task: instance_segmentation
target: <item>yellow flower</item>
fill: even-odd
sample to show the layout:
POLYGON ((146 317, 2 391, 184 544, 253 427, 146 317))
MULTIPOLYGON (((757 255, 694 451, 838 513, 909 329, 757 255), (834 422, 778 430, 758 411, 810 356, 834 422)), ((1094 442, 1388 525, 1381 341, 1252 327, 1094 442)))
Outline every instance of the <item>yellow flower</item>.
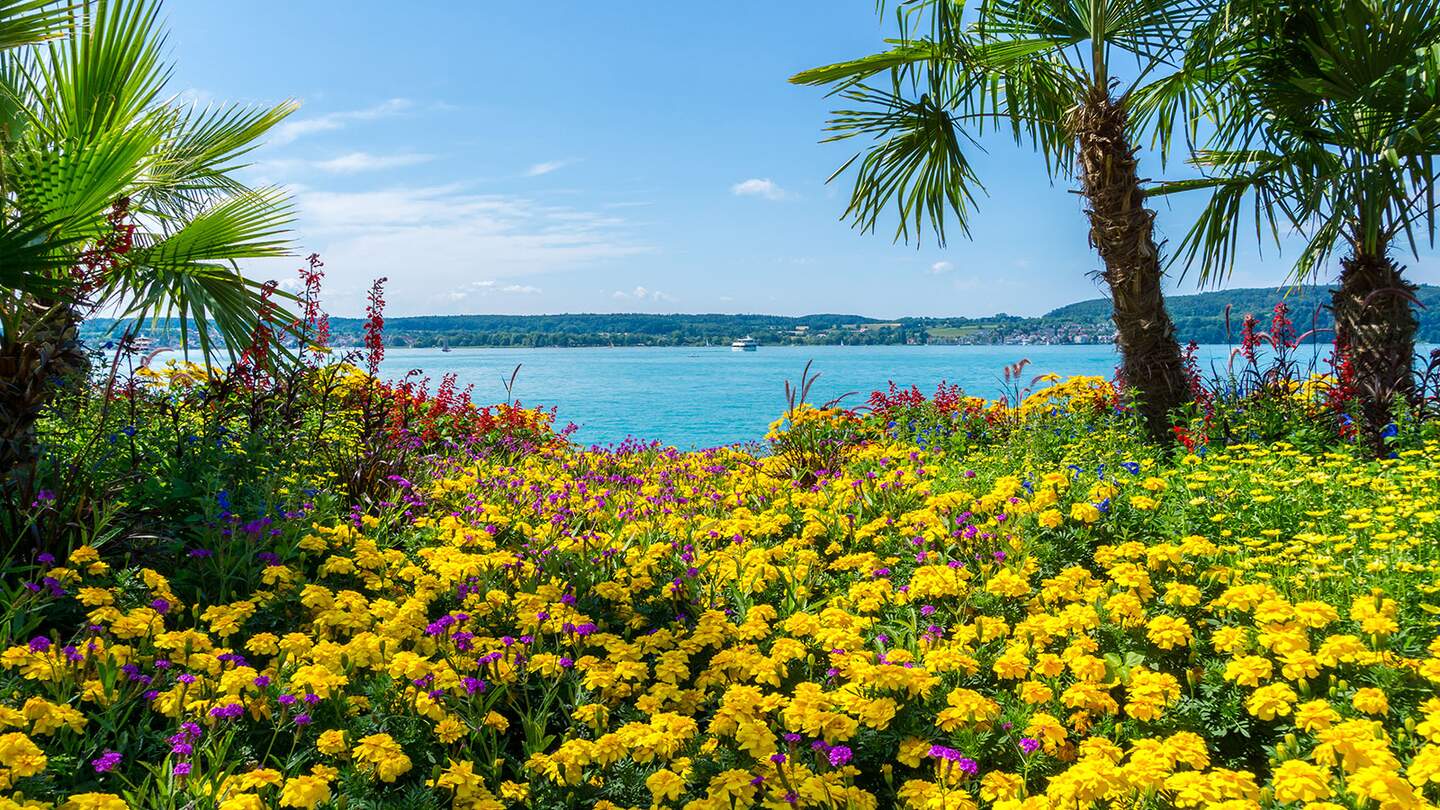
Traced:
POLYGON ((14 732, 0 735, 0 763, 15 776, 21 777, 32 776, 44 770, 48 761, 43 751, 24 733, 14 732))
POLYGON ((1095 504, 1087 502, 1078 502, 1071 505, 1070 513, 1072 520, 1087 524, 1091 524, 1096 522, 1100 519, 1101 514, 1098 508, 1095 504))
POLYGON ((412 768, 412 762, 392 737, 385 732, 364 737, 352 751, 352 755, 356 762, 370 767, 382 782, 392 782, 412 768))
POLYGON ((646 779, 646 786, 650 791, 654 802, 678 800, 684 792, 686 782, 680 776, 668 769, 660 769, 646 779))
POLYGON ((1261 687, 1255 690, 1246 704, 1249 712, 1262 720, 1268 721, 1278 716, 1288 716, 1292 711, 1293 705, 1297 698, 1296 693, 1286 684, 1278 683, 1261 687))
POLYGON ((1242 686, 1258 686, 1260 682, 1269 678, 1273 671, 1273 665, 1269 660, 1258 656, 1242 656, 1227 663, 1224 673, 1225 678, 1242 686))
POLYGON ((128 810, 128 804, 115 794, 92 792, 71 796, 60 806, 60 810, 128 810))
POLYGON ((1301 760, 1289 760, 1278 767, 1272 777, 1272 785, 1276 801, 1284 803, 1300 801, 1308 802, 1326 798, 1333 794, 1329 785, 1329 773, 1327 769, 1307 763, 1301 760))
POLYGON ((1153 618, 1147 623, 1147 637, 1158 647, 1163 650, 1169 650, 1179 646, 1188 646, 1193 636, 1193 632, 1187 622, 1182 618, 1161 615, 1153 618))
POLYGON ((344 755, 348 747, 345 741, 344 733, 338 730, 330 729, 321 733, 316 744, 317 749, 323 754, 330 756, 344 755))
POLYGON ((1417 787, 1423 788, 1428 782, 1440 783, 1440 745, 1429 744, 1423 747, 1412 760, 1407 769, 1407 775, 1410 782, 1417 787))
POLYGON ((306 810, 331 799, 331 791, 327 780, 318 776, 309 775, 290 778, 285 783, 280 796, 280 807, 302 808, 306 810))
POLYGON ((1037 519, 1039 523, 1042 527, 1051 529, 1056 528, 1062 524, 1063 520, 1063 515, 1058 510, 1051 508, 1040 513, 1037 519))
POLYGON ((1383 691, 1377 688, 1369 687, 1357 690, 1352 699, 1352 706, 1357 710, 1367 714, 1376 715, 1383 715, 1388 712, 1389 706, 1387 697, 1383 691))

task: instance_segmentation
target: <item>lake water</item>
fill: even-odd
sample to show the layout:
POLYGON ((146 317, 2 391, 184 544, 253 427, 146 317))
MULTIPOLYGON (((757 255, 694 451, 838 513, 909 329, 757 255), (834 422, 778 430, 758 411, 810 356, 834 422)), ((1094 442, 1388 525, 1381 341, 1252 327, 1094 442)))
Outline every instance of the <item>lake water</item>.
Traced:
MULTIPOLYGON (((820 375, 808 400, 819 404, 852 390, 860 393, 845 402, 860 405, 871 390, 886 388, 891 380, 904 387, 914 384, 929 395, 942 380, 960 385, 967 393, 993 398, 1001 394, 1003 367, 1028 357, 1024 381, 1042 373, 1112 375, 1118 359, 1110 345, 1074 346, 866 346, 762 347, 756 352, 736 352, 727 347, 684 348, 477 349, 389 349, 381 374, 393 379, 417 368, 437 383, 443 373, 456 373, 462 385, 474 383, 474 401, 485 403, 505 400, 504 382, 520 363, 513 394, 526 405, 557 406, 559 424, 573 422, 580 427, 574 440, 589 444, 609 444, 630 436, 660 440, 686 449, 759 439, 785 406, 784 381, 797 382, 807 361, 813 360, 812 372, 820 375)), ((1223 367, 1231 349, 1225 346, 1201 347, 1202 368, 1223 367)), ((1299 351, 1306 362, 1313 352, 1308 346, 1299 351)))

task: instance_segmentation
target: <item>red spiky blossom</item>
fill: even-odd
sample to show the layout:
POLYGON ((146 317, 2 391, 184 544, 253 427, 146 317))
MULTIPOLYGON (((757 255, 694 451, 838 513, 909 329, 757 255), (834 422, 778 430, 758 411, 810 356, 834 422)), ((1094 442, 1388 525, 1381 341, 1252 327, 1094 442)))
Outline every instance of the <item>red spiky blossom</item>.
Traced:
POLYGON ((380 277, 373 282, 367 297, 366 321, 363 328, 364 344, 366 351, 366 368, 372 378, 376 377, 385 355, 384 342, 384 316, 385 300, 383 294, 383 286, 388 281, 388 277, 380 277))
POLYGON ((1261 339, 1256 331, 1259 321, 1253 314, 1247 313, 1242 321, 1240 352, 1247 362, 1255 363, 1257 359, 1256 351, 1261 339))
POLYGON ((1282 301, 1276 304, 1273 311, 1269 335, 1272 344, 1277 350, 1284 349, 1292 349, 1298 346, 1296 330, 1289 316, 1289 309, 1287 304, 1282 301))
POLYGON ((80 253, 71 269, 71 275, 82 298, 98 290, 103 284, 106 276, 118 266, 120 258, 132 250, 136 225, 129 221, 131 199, 127 197, 120 197, 112 206, 105 218, 110 229, 102 234, 90 248, 80 253))
POLYGON ((269 368, 270 351, 275 338, 274 325, 281 310, 272 300, 278 285, 274 280, 264 283, 261 288, 258 317, 249 343, 242 352, 236 364, 236 374, 245 387, 251 390, 265 387, 270 383, 269 368))
MULTIPOLYGON (((304 287, 301 297, 301 312, 292 324, 292 330, 299 332, 302 342, 301 353, 303 357, 307 348, 302 343, 307 340, 310 345, 318 349, 328 348, 330 336, 329 319, 320 304, 322 282, 324 277, 324 264, 318 253, 312 253, 307 259, 307 265, 297 270, 304 287)), ((319 364, 318 352, 312 363, 319 364)))

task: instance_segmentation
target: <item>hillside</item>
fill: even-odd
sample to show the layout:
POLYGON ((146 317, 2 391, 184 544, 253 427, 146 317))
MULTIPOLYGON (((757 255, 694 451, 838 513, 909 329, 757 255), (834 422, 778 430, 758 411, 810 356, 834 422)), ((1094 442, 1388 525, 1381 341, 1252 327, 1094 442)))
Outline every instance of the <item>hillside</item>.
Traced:
MULTIPOLYGON (((1291 288, 1245 288, 1167 297, 1167 305, 1183 342, 1193 340, 1200 343, 1226 343, 1234 339, 1245 314, 1250 313, 1267 322, 1276 304, 1283 300, 1289 305, 1292 319, 1301 333, 1315 327, 1328 330, 1334 326, 1327 307, 1333 287, 1314 285, 1291 288), (1226 335, 1225 314, 1227 305, 1230 309, 1230 338, 1226 335)), ((1048 313, 1038 320, 1060 323, 1096 323, 1108 320, 1110 304, 1107 299, 1098 298, 1063 306, 1048 313)), ((1421 342, 1440 342, 1440 286, 1422 284, 1416 296, 1422 306, 1417 309, 1421 342)))
MULTIPOLYGON (((387 340, 392 346, 557 347, 612 346, 689 346, 722 345, 747 334, 766 345, 989 344, 1093 344, 1110 342, 1109 301, 1097 298, 1061 307, 1035 319, 1001 314, 983 318, 901 318, 889 321, 857 315, 819 314, 794 317, 751 314, 675 314, 437 315, 387 318, 387 340)), ((1277 301, 1290 303, 1292 317, 1301 333, 1315 326, 1329 328, 1328 287, 1308 286, 1289 289, 1245 288, 1175 296, 1166 299, 1182 342, 1232 343, 1247 312, 1267 321, 1277 301), (1224 315, 1230 307, 1229 334, 1224 315)), ((1440 286, 1426 285, 1419 289, 1420 342, 1440 342, 1440 286)), ((333 318, 331 324, 335 345, 348 346, 361 344, 363 319, 333 318)), ((113 320, 93 318, 82 327, 82 336, 96 342, 108 339, 113 320)), ((175 322, 151 330, 150 335, 162 342, 175 340, 175 322)))

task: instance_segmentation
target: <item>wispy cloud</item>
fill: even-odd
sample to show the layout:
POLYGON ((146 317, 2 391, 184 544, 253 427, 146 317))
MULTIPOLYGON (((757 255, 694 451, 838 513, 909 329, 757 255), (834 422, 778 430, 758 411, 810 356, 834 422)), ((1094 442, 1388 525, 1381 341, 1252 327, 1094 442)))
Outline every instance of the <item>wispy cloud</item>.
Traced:
POLYGON ((499 285, 495 280, 483 280, 470 283, 461 288, 448 293, 445 297, 448 301, 459 302, 477 296, 485 296, 496 292, 509 295, 537 295, 543 293, 542 288, 532 285, 513 284, 499 285))
POLYGON ((289 120, 282 123, 273 131, 269 138, 270 143, 276 145, 288 144, 303 137, 317 133, 342 129, 352 122, 373 120, 395 116, 410 109, 415 105, 409 99, 393 98, 359 110, 339 111, 317 116, 289 120))
POLYGON ((342 174, 349 174, 384 170, 415 165, 433 160, 431 155, 415 153, 406 153, 391 155, 376 155, 361 151, 357 151, 338 156, 334 158, 312 162, 314 168, 327 172, 342 174))
POLYGON ((947 273, 954 269, 954 265, 948 261, 937 261, 929 267, 929 273, 937 275, 947 273))
POLYGON ((731 186, 732 193, 737 196, 752 196, 774 201, 785 199, 789 194, 772 180, 768 178, 751 178, 731 186))
POLYGON ((541 176, 552 173, 573 164, 578 161, 568 159, 562 159, 537 163, 530 166, 525 173, 526 176, 531 177, 541 176))
POLYGON ((546 204, 518 196, 473 193, 459 186, 400 187, 354 192, 304 190, 297 195, 301 228, 310 243, 324 255, 332 284, 326 298, 337 315, 363 310, 363 293, 369 278, 389 276, 389 297, 399 314, 455 311, 466 298, 478 295, 534 296, 543 292, 539 286, 517 278, 558 271, 571 271, 652 251, 651 247, 632 238, 625 220, 614 215, 546 204))
POLYGON ((667 302, 673 302, 677 299, 672 296, 659 290, 652 290, 642 286, 637 286, 631 291, 615 291, 611 297, 616 300, 627 301, 644 301, 660 303, 667 302))

